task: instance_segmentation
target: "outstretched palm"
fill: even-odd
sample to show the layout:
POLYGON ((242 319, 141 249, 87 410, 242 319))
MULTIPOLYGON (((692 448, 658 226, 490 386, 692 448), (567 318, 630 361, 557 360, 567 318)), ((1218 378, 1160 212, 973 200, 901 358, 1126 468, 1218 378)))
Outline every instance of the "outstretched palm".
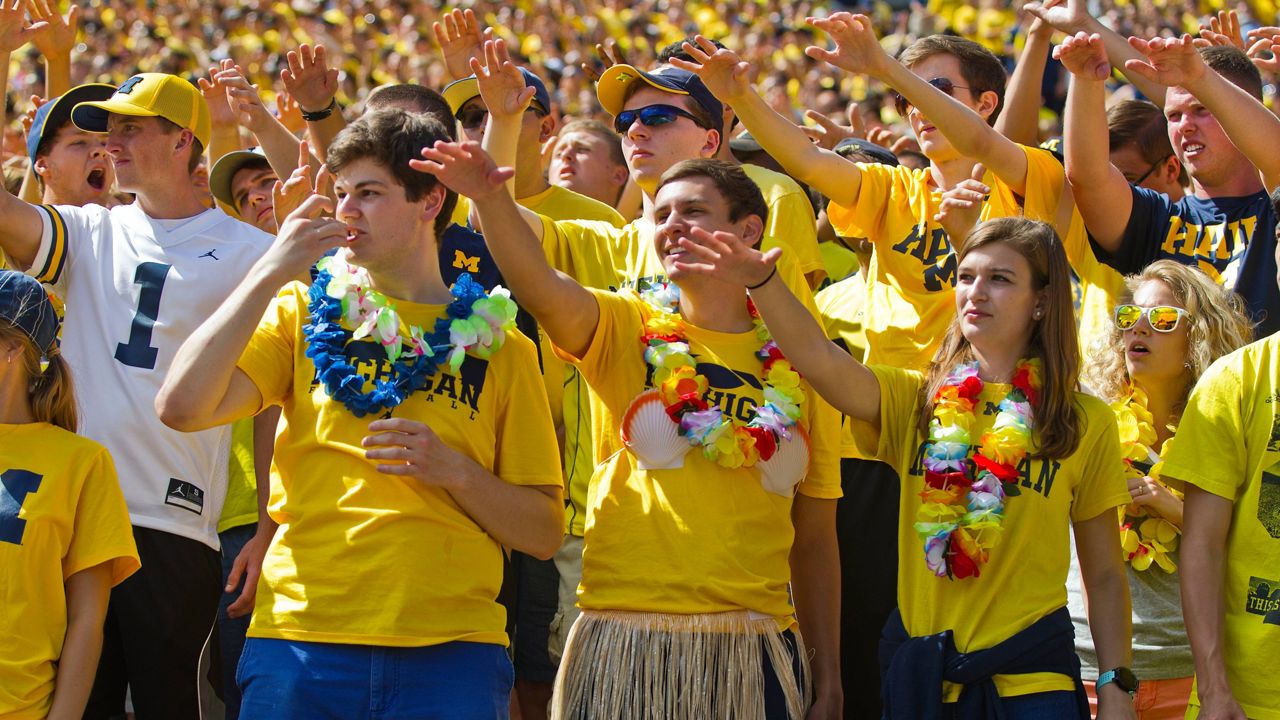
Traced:
POLYGON ((534 94, 534 89, 526 87, 524 76, 511 60, 504 40, 498 39, 484 42, 484 55, 485 61, 483 65, 476 59, 471 59, 471 68, 476 76, 479 92, 490 113, 503 116, 513 116, 522 113, 528 105, 534 94))
POLYGON ((1131 37, 1128 44, 1147 57, 1147 61, 1135 60, 1126 61, 1126 68, 1154 82, 1168 86, 1185 86, 1198 80, 1206 73, 1207 67, 1197 51, 1190 35, 1185 34, 1180 38, 1156 38, 1149 40, 1131 37))
POLYGON ((709 90, 719 99, 730 104, 751 92, 749 80, 750 66, 731 50, 716 47, 710 40, 698 34, 694 39, 695 43, 684 42, 683 48, 693 60, 692 62, 673 57, 670 62, 674 66, 697 74, 709 90))
POLYGON ((476 142, 470 141, 460 143, 437 141, 433 147, 424 148, 421 152, 423 159, 410 160, 410 168, 433 175, 448 188, 461 195, 474 199, 481 199, 497 192, 506 192, 504 182, 515 174, 512 168, 499 168, 490 156, 476 142))
POLYGON ((814 46, 806 48, 806 55, 853 73, 880 76, 891 60, 878 42, 870 19, 865 15, 837 12, 825 18, 808 18, 807 22, 829 35, 836 45, 836 51, 831 51, 814 46))

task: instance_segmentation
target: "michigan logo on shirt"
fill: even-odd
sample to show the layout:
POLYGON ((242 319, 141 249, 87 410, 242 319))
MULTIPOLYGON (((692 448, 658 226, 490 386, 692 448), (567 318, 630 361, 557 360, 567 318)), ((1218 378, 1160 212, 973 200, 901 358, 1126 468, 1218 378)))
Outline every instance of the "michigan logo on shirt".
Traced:
POLYGON ((927 231, 927 226, 923 224, 912 226, 911 234, 891 247, 894 252, 914 257, 919 260, 923 268, 922 280, 926 291, 937 292, 955 287, 957 264, 957 258, 946 232, 940 226, 927 231))

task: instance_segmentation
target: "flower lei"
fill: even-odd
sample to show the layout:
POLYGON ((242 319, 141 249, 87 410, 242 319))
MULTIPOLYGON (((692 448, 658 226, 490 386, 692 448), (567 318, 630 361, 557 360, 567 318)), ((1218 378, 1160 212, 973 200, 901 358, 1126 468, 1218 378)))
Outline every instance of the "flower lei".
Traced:
MULTIPOLYGON (((1131 504, 1118 508, 1123 556, 1135 570, 1144 571, 1155 565, 1167 573, 1173 573, 1177 567, 1171 556, 1177 547, 1181 529, 1141 506, 1131 504)), ((1137 478, 1149 475, 1180 499, 1182 494, 1162 482, 1158 474, 1163 462, 1157 462, 1145 473, 1141 465, 1150 462, 1154 453, 1150 447, 1157 439, 1153 418, 1146 406, 1147 400, 1145 393, 1137 387, 1131 387, 1129 396, 1110 405, 1117 418, 1123 459, 1127 476, 1137 478)))
POLYGON ((914 528, 923 542, 926 563, 936 576, 960 579, 977 576, 1000 538, 1006 497, 1020 494, 1016 481, 1019 475, 1017 466, 1029 452, 1034 408, 1038 403, 1042 385, 1040 361, 1034 359, 1021 361, 1016 367, 1009 394, 1003 399, 992 427, 983 435, 977 449, 970 458, 975 406, 984 385, 978 374, 978 363, 962 364, 950 373, 934 398, 935 404, 924 455, 925 482, 914 528))
POLYGON ((674 284, 664 283, 645 291, 641 296, 656 310, 645 322, 642 338, 645 360, 652 370, 652 382, 659 392, 668 415, 678 426, 678 431, 692 446, 701 446, 704 457, 728 468, 751 467, 758 461, 768 461, 776 452, 781 441, 791 438, 790 428, 799 420, 804 394, 800 387, 800 375, 783 356, 749 299, 748 306, 757 336, 764 343, 756 355, 763 363, 765 379, 764 404, 756 407, 755 416, 743 426, 717 407, 710 406, 703 397, 709 388, 708 378, 696 370, 696 362, 691 354, 684 323, 675 311, 680 292, 674 284))
POLYGON ((516 307, 508 292, 499 286, 489 294, 467 274, 462 274, 450 290, 454 299, 447 307, 447 317, 437 319, 432 333, 425 333, 420 326, 404 326, 391 300, 373 288, 367 271, 336 256, 322 258, 316 265, 318 272, 308 292, 310 321, 302 328, 307 345, 306 356, 313 360, 318 378, 332 398, 341 402, 358 418, 396 408, 409 395, 423 387, 442 362, 456 375, 467 353, 486 360, 502 347, 506 330, 514 326, 516 307), (366 380, 342 353, 348 342, 371 337, 382 346, 391 365, 390 380, 374 379, 372 390, 363 391, 366 380))

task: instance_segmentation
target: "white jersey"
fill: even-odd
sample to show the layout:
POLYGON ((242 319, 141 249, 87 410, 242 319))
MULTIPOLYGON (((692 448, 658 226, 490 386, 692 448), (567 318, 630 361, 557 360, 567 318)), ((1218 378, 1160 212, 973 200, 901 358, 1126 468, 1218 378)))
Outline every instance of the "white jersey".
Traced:
POLYGON ((105 445, 114 459, 133 524, 197 540, 218 549, 216 528, 226 491, 230 426, 185 434, 164 426, 154 410, 154 401, 181 344, 227 298, 274 238, 216 208, 182 221, 150 219, 136 203, 107 210, 100 206, 40 206, 45 233, 29 274, 50 285, 64 298, 68 313, 62 331, 62 351, 74 374, 80 415, 80 433, 105 445))

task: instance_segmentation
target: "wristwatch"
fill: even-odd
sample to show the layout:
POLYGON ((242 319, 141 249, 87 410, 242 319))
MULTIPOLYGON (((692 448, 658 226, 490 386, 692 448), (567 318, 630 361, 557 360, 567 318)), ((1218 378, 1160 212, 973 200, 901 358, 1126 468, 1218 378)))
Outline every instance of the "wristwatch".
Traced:
POLYGON ((1132 697, 1137 693, 1140 683, 1136 675, 1128 667, 1118 667, 1100 674, 1095 684, 1095 692, 1100 691, 1106 684, 1113 683, 1132 697))

